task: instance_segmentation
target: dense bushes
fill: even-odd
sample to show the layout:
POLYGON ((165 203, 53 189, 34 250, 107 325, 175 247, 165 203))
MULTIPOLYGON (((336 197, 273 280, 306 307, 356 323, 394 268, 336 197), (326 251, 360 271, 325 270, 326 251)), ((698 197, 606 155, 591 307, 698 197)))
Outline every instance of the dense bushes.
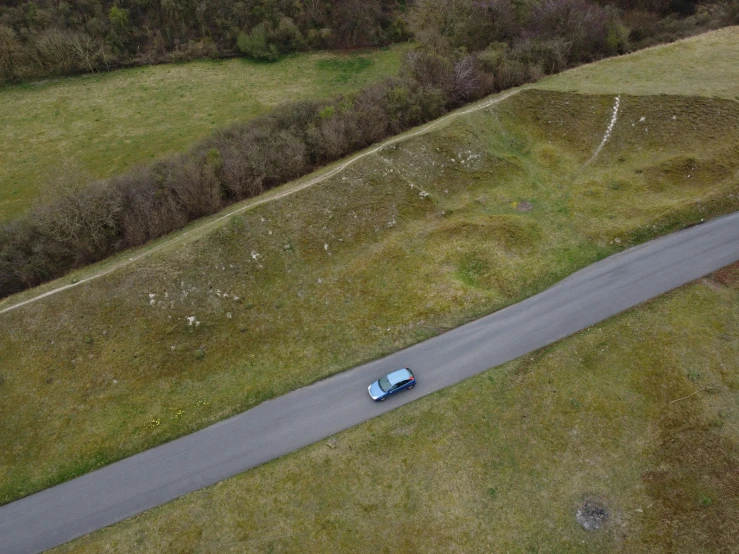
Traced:
POLYGON ((68 0, 62 3, 45 0, 14 0, 0 3, 0 83, 37 77, 99 70, 127 64, 142 64, 191 59, 196 57, 233 55, 240 51, 258 59, 272 60, 281 54, 307 49, 376 46, 407 39, 409 35, 403 18, 404 0, 253 0, 249 2, 229 0, 68 0))
POLYGON ((46 0, 13 0, 0 4, 0 83, 53 75, 97 71, 119 66, 242 54, 269 62, 286 53, 309 49, 346 48, 382 45, 410 38, 411 34, 438 53, 448 55, 458 47, 470 52, 483 51, 490 43, 505 42, 511 47, 522 39, 537 49, 537 43, 568 45, 566 57, 570 62, 587 60, 627 50, 629 40, 637 47, 679 38, 708 25, 734 24, 739 10, 737 0, 555 0, 249 0, 67 0, 59 3, 46 0))

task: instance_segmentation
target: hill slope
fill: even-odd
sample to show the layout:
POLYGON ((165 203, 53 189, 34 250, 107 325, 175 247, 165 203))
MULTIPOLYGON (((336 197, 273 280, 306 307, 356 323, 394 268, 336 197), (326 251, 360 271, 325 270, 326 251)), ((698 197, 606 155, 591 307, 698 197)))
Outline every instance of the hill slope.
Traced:
POLYGON ((615 94, 652 95, 657 94, 703 96, 739 100, 739 83, 736 59, 739 40, 739 26, 732 26, 670 44, 657 46, 634 53, 583 66, 545 79, 535 85, 539 89, 599 94, 615 94))
POLYGON ((622 247, 739 207, 739 103, 729 100, 679 96, 620 96, 612 131, 595 159, 614 114, 615 97, 528 89, 490 108, 451 119, 431 132, 389 146, 364 158, 322 183, 236 215, 224 225, 167 248, 97 280, 1 315, 0 357, 3 361, 0 442, 15 446, 0 453, 0 499, 7 501, 200 427, 269 398, 409 344, 530 295, 578 269, 622 247))
POLYGON ((263 466, 53 550, 57 554, 192 552, 531 552, 606 553, 734 552, 739 531, 739 318, 739 266, 733 266, 519 360, 504 365, 263 466), (403 521, 402 533, 379 533, 396 525, 403 521))

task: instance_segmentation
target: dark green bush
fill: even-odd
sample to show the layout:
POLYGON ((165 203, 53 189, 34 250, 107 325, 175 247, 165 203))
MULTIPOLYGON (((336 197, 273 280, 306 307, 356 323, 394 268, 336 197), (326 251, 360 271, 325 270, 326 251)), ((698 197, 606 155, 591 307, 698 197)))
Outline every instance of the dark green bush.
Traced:
POLYGON ((274 44, 269 44, 267 40, 267 35, 264 23, 261 23, 256 26, 248 33, 241 33, 238 37, 238 46, 240 51, 248 56, 258 60, 269 61, 276 61, 279 57, 279 52, 274 44))

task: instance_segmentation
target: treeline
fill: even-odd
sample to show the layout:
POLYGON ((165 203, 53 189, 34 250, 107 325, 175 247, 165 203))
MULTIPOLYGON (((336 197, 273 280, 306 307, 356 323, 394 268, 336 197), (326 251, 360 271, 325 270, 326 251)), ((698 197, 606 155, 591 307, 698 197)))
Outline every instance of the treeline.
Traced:
MULTIPOLYGON (((494 92, 531 81, 585 61, 593 60, 632 49, 634 28, 627 26, 627 13, 614 7, 580 0, 542 0, 520 3, 498 0, 417 0, 408 14, 408 23, 420 45, 405 56, 400 74, 351 95, 324 101, 308 101, 280 106, 268 115, 221 130, 195 145, 189 152, 172 156, 106 180, 90 180, 70 165, 44 187, 51 195, 19 219, 0 225, 0 298, 61 276, 69 271, 172 232, 193 219, 216 212, 234 202, 254 196, 401 131, 438 117, 450 110, 494 92)), ((677 18, 678 26, 637 9, 641 23, 639 41, 654 40, 656 31, 690 32, 695 22, 677 18)), ((739 12, 728 4, 711 4, 712 10, 704 10, 704 26, 718 26, 732 22, 739 12)))
POLYGON ((442 45, 465 48, 471 53, 494 41, 509 43, 523 35, 537 42, 553 35, 567 37, 565 45, 548 45, 548 49, 571 48, 587 58, 595 30, 604 31, 611 47, 623 49, 627 43, 637 47, 675 39, 720 21, 739 22, 739 0, 609 0, 566 2, 555 0, 156 0, 6 0, 0 4, 0 84, 49 76, 100 71, 128 65, 137 65, 211 57, 242 55, 269 61, 291 52, 313 49, 332 49, 376 46, 406 40, 414 34, 428 45, 438 39, 442 45), (582 18, 574 17, 573 11, 585 12, 582 18))
POLYGON ((5 0, 0 5, 0 83, 46 76, 98 71, 130 64, 148 64, 197 58, 230 56, 242 52, 257 58, 272 60, 284 53, 310 49, 332 49, 376 46, 404 40, 409 37, 404 17, 405 0, 50 0, 5 0))

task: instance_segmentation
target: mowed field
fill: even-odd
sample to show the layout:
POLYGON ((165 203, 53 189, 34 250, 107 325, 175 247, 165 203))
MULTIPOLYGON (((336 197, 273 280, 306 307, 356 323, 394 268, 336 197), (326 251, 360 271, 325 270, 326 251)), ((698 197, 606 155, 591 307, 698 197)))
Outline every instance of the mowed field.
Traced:
POLYGON ((703 553, 735 553, 739 527, 739 265, 732 266, 528 356, 496 368, 285 457, 53 550, 57 554, 192 552, 204 553, 379 552, 428 553, 432 552, 703 553), (601 528, 587 531, 579 524, 583 506, 595 507, 601 528))
POLYGON ((397 73, 405 44, 384 49, 347 53, 310 53, 291 56, 273 64, 256 63, 245 59, 195 62, 144 67, 94 75, 49 80, 0 89, 0 220, 13 218, 26 210, 43 192, 43 185, 64 163, 71 162, 97 177, 106 177, 172 152, 182 151, 213 130, 235 121, 247 120, 284 102, 310 98, 324 98, 351 91, 397 73))

